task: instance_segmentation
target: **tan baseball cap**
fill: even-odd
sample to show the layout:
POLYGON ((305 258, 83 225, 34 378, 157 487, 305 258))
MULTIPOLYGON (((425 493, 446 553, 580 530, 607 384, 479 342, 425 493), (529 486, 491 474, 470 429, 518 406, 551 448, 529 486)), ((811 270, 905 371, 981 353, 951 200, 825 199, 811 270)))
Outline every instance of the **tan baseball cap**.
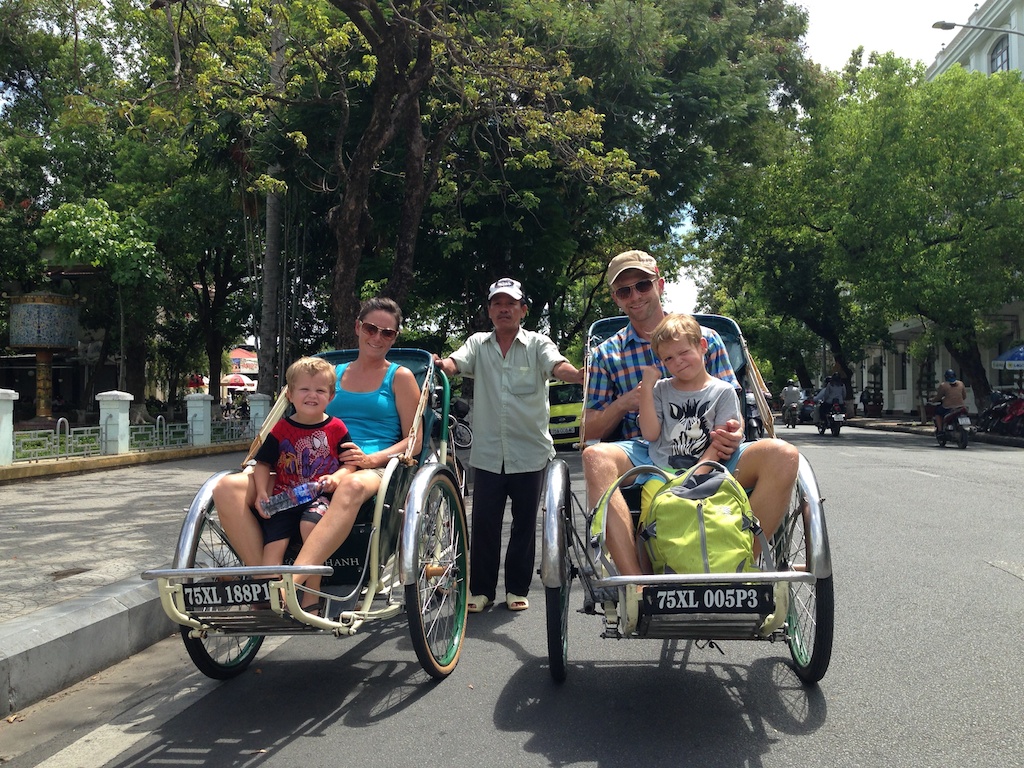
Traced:
POLYGON ((656 277, 659 273, 655 259, 645 251, 639 250, 630 250, 621 253, 611 259, 607 272, 607 282, 611 286, 621 273, 630 269, 637 269, 656 277))

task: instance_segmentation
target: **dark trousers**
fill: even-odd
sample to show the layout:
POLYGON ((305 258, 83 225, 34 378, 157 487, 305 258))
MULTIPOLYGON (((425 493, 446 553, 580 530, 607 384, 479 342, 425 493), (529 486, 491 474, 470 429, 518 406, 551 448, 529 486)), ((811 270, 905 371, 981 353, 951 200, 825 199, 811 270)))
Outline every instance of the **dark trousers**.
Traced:
POLYGON ((506 500, 511 498, 512 506, 511 533, 505 557, 505 592, 521 596, 527 596, 535 567, 536 529, 539 504, 545 470, 517 474, 493 473, 476 468, 474 477, 470 561, 470 594, 495 599, 501 550, 501 538, 506 500))

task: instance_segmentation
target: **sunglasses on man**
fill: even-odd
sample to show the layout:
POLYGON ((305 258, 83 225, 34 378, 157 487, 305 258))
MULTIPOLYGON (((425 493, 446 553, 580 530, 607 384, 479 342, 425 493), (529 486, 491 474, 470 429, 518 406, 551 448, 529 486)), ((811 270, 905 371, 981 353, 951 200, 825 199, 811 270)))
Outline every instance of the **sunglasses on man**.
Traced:
POLYGON ((627 300, 631 295, 634 288, 638 294, 645 294, 651 291, 654 285, 654 281, 650 279, 644 279, 630 285, 617 288, 614 291, 614 296, 621 300, 627 300))
POLYGON ((360 326, 366 333, 366 335, 371 337, 380 334, 381 337, 386 340, 392 340, 396 338, 398 334, 398 330, 387 328, 381 328, 372 323, 364 321, 361 321, 360 326))

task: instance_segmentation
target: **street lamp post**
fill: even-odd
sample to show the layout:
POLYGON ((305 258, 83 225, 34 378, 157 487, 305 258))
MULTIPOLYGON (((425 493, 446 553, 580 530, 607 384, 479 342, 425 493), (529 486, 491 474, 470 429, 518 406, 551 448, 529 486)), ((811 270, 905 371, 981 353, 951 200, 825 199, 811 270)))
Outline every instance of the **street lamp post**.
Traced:
POLYGON ((1006 28, 978 25, 956 23, 944 21, 938 21, 933 23, 932 27, 938 29, 948 31, 952 30, 958 27, 967 29, 971 29, 1009 34, 1021 36, 1024 36, 1024 31, 1006 28))

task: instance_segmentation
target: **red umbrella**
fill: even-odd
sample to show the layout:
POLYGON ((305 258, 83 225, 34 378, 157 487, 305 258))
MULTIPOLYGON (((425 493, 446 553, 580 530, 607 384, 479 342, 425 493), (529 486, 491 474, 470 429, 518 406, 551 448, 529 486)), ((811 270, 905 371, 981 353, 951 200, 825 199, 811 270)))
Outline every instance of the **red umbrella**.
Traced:
POLYGON ((239 374, 235 373, 224 376, 221 380, 221 385, 227 387, 251 389, 255 387, 255 383, 253 379, 243 374, 239 374))

